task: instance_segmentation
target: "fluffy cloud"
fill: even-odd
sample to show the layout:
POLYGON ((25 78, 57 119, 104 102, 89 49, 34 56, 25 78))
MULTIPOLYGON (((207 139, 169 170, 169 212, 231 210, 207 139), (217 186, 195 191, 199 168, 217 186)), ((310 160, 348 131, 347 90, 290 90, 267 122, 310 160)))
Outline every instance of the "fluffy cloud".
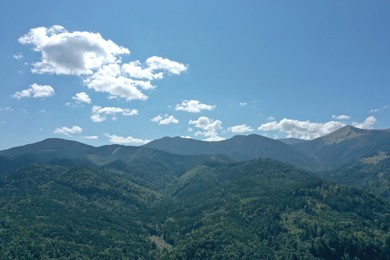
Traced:
POLYGON ((365 129, 371 129, 373 125, 377 122, 377 120, 374 116, 370 116, 366 118, 363 122, 359 123, 358 122, 354 122, 353 125, 354 126, 358 128, 365 129))
POLYGON ((198 113, 202 111, 203 110, 214 110, 216 106, 214 105, 209 105, 201 103, 197 100, 184 100, 181 104, 177 104, 175 109, 178 111, 184 111, 194 113, 198 113))
POLYGON ((40 27, 31 29, 27 34, 18 39, 21 44, 30 44, 34 46, 34 50, 41 53, 41 61, 34 63, 32 70, 35 73, 49 73, 69 75, 79 75, 92 74, 95 69, 100 68, 103 64, 115 63, 119 61, 118 55, 130 54, 130 51, 126 48, 119 46, 110 40, 104 40, 99 33, 83 32, 78 31, 68 32, 63 26, 55 25, 50 28, 40 27))
POLYGON ((45 98, 53 96, 55 93, 54 89, 50 86, 46 85, 39 85, 34 83, 34 84, 31 85, 30 88, 20 91, 17 92, 12 95, 13 98, 19 99, 31 97, 34 98, 45 98))
POLYGON ((240 124, 242 125, 236 125, 228 128, 228 131, 233 133, 238 134, 250 132, 253 132, 254 130, 253 128, 245 124, 240 124))
POLYGON ((133 100, 146 100, 147 96, 141 92, 140 88, 145 90, 153 88, 153 87, 149 81, 134 80, 123 75, 121 68, 119 64, 109 64, 102 67, 92 75, 84 80, 84 84, 89 88, 97 92, 108 93, 111 97, 116 98, 118 97, 127 99, 128 101, 133 100))
POLYGON ((76 93, 72 98, 75 102, 80 104, 81 103, 85 103, 89 104, 91 103, 91 99, 88 95, 88 94, 84 92, 79 92, 81 93, 76 93))
POLYGON ((197 136, 203 136, 208 138, 204 139, 206 141, 220 141, 225 139, 221 137, 220 138, 218 131, 222 130, 222 122, 219 120, 210 119, 210 118, 202 116, 203 117, 200 117, 196 120, 191 120, 190 119, 189 124, 201 130, 202 131, 198 131, 194 134, 197 136))
POLYGON ((331 121, 323 123, 318 123, 307 121, 302 121, 284 118, 278 122, 274 121, 262 124, 258 128, 258 130, 263 131, 279 131, 287 134, 287 137, 291 137, 305 139, 313 139, 328 134, 337 130, 345 125, 344 123, 336 121, 331 121))
POLYGON ((112 41, 104 39, 99 33, 80 31, 69 32, 62 26, 56 25, 50 28, 40 27, 31 29, 27 34, 18 39, 20 43, 33 45, 35 51, 41 53, 41 60, 32 65, 32 73, 44 73, 81 76, 85 85, 89 88, 95 91, 109 94, 109 98, 123 98, 129 100, 146 100, 147 96, 142 92, 154 88, 150 80, 163 79, 165 74, 169 74, 178 75, 187 70, 188 66, 181 63, 157 56, 149 57, 143 65, 140 61, 134 61, 122 64, 122 56, 130 54, 130 51, 126 48, 118 45, 112 41))
POLYGON ((351 117, 347 115, 332 115, 332 118, 339 120, 349 120, 351 117))
POLYGON ((141 145, 150 142, 150 140, 144 139, 140 139, 129 136, 127 137, 123 137, 115 135, 105 134, 110 140, 111 143, 125 145, 141 145))
POLYGON ((70 128, 67 127, 63 127, 57 128, 53 131, 53 133, 58 134, 63 134, 68 136, 72 136, 74 134, 79 134, 83 132, 82 128, 76 125, 75 125, 70 128))
POLYGON ((242 106, 246 106, 247 104, 247 102, 240 102, 239 105, 242 106))
POLYGON ((115 120, 117 115, 129 116, 138 115, 138 110, 134 109, 123 108, 115 107, 106 107, 94 106, 92 107, 92 111, 91 120, 94 122, 101 122, 106 121, 107 117, 111 117, 111 119, 115 120))
POLYGON ((159 124, 160 125, 177 124, 179 123, 179 120, 177 119, 172 115, 164 114, 166 115, 158 115, 150 120, 153 122, 155 122, 159 124))

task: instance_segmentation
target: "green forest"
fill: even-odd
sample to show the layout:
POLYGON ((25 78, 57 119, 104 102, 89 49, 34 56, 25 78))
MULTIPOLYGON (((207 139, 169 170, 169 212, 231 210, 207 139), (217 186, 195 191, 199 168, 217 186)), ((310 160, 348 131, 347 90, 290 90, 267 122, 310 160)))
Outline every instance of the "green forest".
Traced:
POLYGON ((93 258, 110 259, 126 258, 137 259, 387 259, 390 254, 390 207, 387 202, 364 191, 325 181, 310 173, 277 161, 261 159, 243 162, 234 162, 220 156, 210 156, 190 161, 165 164, 158 158, 147 155, 139 158, 140 162, 116 163, 104 168, 71 167, 55 165, 31 165, 4 174, 0 180, 0 236, 2 241, 0 250, 2 259, 51 258, 89 259, 93 258))

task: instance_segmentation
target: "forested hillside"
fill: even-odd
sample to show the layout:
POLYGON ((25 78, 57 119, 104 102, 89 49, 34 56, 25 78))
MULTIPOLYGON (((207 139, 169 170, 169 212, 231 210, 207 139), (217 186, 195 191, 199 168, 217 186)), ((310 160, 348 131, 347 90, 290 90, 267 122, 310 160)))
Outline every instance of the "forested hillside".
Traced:
POLYGON ((124 258, 165 259, 203 259, 207 258, 228 259, 319 258, 336 259, 341 258, 386 259, 389 254, 390 236, 390 211, 389 204, 363 191, 327 182, 309 173, 276 161, 260 159, 246 162, 233 162, 224 157, 216 156, 204 157, 195 163, 194 157, 183 161, 183 157, 161 153, 144 153, 139 157, 133 157, 128 161, 118 161, 98 168, 46 165, 32 165, 4 173, 0 179, 0 216, 1 258, 124 258))

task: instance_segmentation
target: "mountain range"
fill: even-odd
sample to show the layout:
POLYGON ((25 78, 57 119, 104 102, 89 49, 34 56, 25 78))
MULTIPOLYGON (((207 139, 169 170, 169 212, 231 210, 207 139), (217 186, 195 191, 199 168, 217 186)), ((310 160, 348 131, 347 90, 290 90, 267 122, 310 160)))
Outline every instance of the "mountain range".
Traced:
POLYGON ((156 259, 275 259, 388 259, 390 249, 390 130, 364 130, 348 126, 330 134, 310 141, 295 139, 276 140, 257 135, 241 136, 218 142, 207 142, 176 137, 164 137, 139 147, 118 145, 92 146, 69 140, 51 138, 35 143, 0 151, 0 235, 1 243, 0 258, 133 258, 156 259))

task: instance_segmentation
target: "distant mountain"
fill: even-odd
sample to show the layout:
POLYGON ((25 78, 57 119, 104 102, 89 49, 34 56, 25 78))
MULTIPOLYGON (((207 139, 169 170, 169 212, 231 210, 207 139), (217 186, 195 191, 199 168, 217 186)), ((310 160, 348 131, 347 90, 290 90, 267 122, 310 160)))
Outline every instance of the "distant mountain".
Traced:
POLYGON ((296 144, 300 143, 307 142, 307 140, 296 138, 280 138, 282 139, 277 139, 277 140, 286 144, 296 144))
POLYGON ((366 130, 357 128, 350 126, 346 126, 328 135, 306 142, 292 144, 292 146, 313 157, 320 163, 329 169, 334 169, 348 163, 350 163, 364 156, 382 151, 383 152, 390 151, 390 130, 366 130))
POLYGON ((79 158, 90 151, 95 147, 74 141, 56 138, 51 138, 35 143, 8 149, 6 150, 0 151, 0 155, 12 160, 18 160, 20 164, 24 161, 29 162, 35 162, 46 163, 51 160, 60 158, 75 159, 79 158))
POLYGON ((226 140, 215 142, 208 142, 185 138, 175 137, 174 138, 166 137, 155 140, 143 146, 175 154, 188 155, 211 154, 223 154, 236 160, 243 161, 258 158, 269 158, 296 165, 297 166, 308 169, 318 169, 321 165, 310 156, 300 151, 291 146, 273 139, 253 134, 248 136, 238 135, 226 140))

